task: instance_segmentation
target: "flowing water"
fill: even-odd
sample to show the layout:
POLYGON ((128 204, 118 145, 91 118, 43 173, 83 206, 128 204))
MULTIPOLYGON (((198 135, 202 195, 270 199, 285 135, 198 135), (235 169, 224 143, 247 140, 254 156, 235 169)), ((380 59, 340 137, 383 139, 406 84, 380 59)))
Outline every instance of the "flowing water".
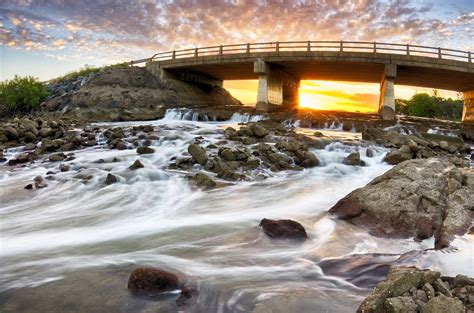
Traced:
MULTIPOLYGON (((208 191, 195 188, 182 172, 165 170, 171 158, 181 154, 198 135, 207 143, 221 141, 225 123, 198 122, 196 117, 187 121, 175 112, 162 120, 152 122, 103 124, 109 126, 154 125, 159 131, 160 139, 153 142, 156 154, 138 156, 134 150, 110 150, 104 144, 76 152, 69 172, 59 172, 57 163, 39 162, 20 168, 0 167, 0 312, 328 312, 353 312, 373 286, 384 277, 390 264, 414 265, 439 270, 448 275, 463 274, 473 275, 473 235, 456 238, 449 251, 437 252, 425 249, 433 247, 432 239, 417 243, 410 239, 387 239, 371 237, 365 230, 327 216, 326 211, 342 197, 391 168, 381 160, 387 151, 382 147, 371 146, 375 153, 373 158, 362 157, 368 167, 353 167, 342 164, 342 159, 357 148, 364 157, 366 147, 345 143, 360 140, 360 134, 335 130, 321 130, 327 135, 340 140, 320 150, 313 150, 322 162, 320 166, 302 171, 279 172, 260 182, 239 182, 208 191), (129 273, 138 266, 157 266, 185 275, 188 282, 197 288, 199 294, 186 306, 177 308, 175 301, 178 295, 173 292, 158 299, 130 296, 126 290, 129 273), (305 225, 310 239, 303 244, 269 239, 257 226, 262 218, 291 218, 305 225), (56 171, 55 180, 47 180, 48 187, 32 191, 22 189, 37 175, 45 176, 48 171, 56 171), (103 181, 109 172, 119 177, 119 183, 105 186, 103 181), (133 171, 127 169, 138 158, 146 167, 133 171), (87 184, 77 178, 78 173, 94 175, 87 184)), ((8 151, 7 157, 13 157, 21 148, 8 151)), ((300 128, 300 132, 315 132, 300 128)))

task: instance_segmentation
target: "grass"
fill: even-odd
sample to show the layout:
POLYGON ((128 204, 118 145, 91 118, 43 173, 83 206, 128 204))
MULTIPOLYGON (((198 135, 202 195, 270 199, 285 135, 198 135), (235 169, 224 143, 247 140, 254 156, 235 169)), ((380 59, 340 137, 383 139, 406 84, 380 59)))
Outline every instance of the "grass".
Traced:
POLYGON ((101 67, 85 66, 77 70, 66 73, 65 75, 54 78, 48 81, 48 83, 60 83, 69 80, 73 80, 81 76, 86 76, 92 73, 96 73, 109 68, 125 68, 129 67, 129 62, 124 62, 126 63, 120 63, 101 67))

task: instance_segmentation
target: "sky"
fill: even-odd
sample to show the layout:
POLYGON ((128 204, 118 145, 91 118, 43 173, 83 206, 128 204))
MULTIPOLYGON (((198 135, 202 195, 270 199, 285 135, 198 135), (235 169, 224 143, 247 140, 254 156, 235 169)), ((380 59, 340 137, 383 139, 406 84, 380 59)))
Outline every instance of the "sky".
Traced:
MULTIPOLYGON (((212 45, 253 42, 299 40, 344 40, 407 43, 474 51, 474 0, 308 0, 292 1, 274 0, 260 1, 230 0, 226 1, 204 0, 159 1, 155 0, 0 0, 0 80, 11 79, 15 74, 36 76, 41 80, 47 80, 87 65, 99 66, 149 57, 159 51, 212 45)), ((338 100, 342 106, 350 107, 349 102, 365 104, 371 101, 378 102, 378 85, 346 84, 313 81, 303 82, 301 90, 306 102, 316 101, 321 105, 331 102, 336 105, 338 100), (318 95, 317 99, 311 100, 311 95, 318 95)), ((256 82, 226 82, 226 86, 240 99, 247 103, 247 97, 254 97, 253 87, 256 82)), ((398 96, 407 97, 423 89, 399 87, 396 91, 398 96)), ((441 93, 452 97, 454 93, 441 93)))

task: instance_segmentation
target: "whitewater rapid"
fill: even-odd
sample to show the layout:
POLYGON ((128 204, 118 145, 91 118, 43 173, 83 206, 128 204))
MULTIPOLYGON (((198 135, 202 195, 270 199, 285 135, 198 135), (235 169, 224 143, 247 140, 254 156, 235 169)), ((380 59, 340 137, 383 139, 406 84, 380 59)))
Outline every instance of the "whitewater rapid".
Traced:
MULTIPOLYGON (((401 254, 433 247, 432 239, 417 243, 410 239, 388 239, 371 237, 365 230, 327 216, 326 211, 349 192, 365 185, 392 167, 381 161, 388 150, 377 146, 350 145, 340 142, 331 143, 323 149, 312 149, 321 161, 320 166, 302 171, 279 172, 260 182, 237 182, 207 192, 194 187, 183 172, 166 170, 170 159, 183 153, 196 137, 201 136, 204 143, 215 143, 223 138, 222 132, 226 126, 252 117, 238 117, 226 123, 200 122, 171 112, 163 120, 148 122, 101 123, 101 127, 130 127, 136 125, 153 125, 159 132, 159 139, 152 142, 155 154, 138 156, 134 150, 111 150, 103 143, 74 153, 75 159, 66 163, 72 167, 69 172, 59 172, 57 163, 39 162, 16 168, 0 165, 0 223, 1 237, 0 260, 0 312, 14 312, 24 305, 35 303, 46 310, 50 301, 59 313, 67 307, 80 311, 91 311, 90 305, 102 312, 139 312, 143 309, 175 309, 168 298, 160 302, 134 298, 127 294, 126 285, 129 272, 136 266, 157 266, 181 273, 198 286, 199 294, 198 302, 192 311, 223 312, 248 312, 262 307, 283 309, 287 306, 302 312, 308 306, 324 309, 330 299, 338 298, 339 302, 331 307, 331 312, 353 311, 369 292, 372 285, 359 285, 339 275, 327 275, 320 261, 338 259, 351 270, 361 264, 352 265, 354 254, 388 254, 373 256, 382 265, 396 260, 401 254), (266 237, 257 226, 262 218, 291 218, 305 225, 310 240, 303 244, 274 241, 266 237), (49 187, 32 191, 22 189, 38 175, 46 176, 47 171, 55 171, 54 180, 45 180, 49 187), (356 167, 342 164, 343 158, 357 149, 368 166, 356 167), (108 173, 114 174, 120 183, 105 186, 104 181, 108 173), (145 168, 132 171, 127 168, 138 158, 145 168), (92 179, 86 183, 77 178, 78 173, 92 175, 92 179), (365 157, 366 148, 373 149, 374 158, 365 157), (62 290, 68 301, 59 300, 62 290)), ((471 234, 455 239, 452 249, 443 252, 427 251, 403 262, 407 264, 439 270, 448 275, 465 274, 473 276, 472 262, 465 256, 474 253, 471 234)), ((360 134, 333 130, 322 130, 326 135, 351 141, 360 141, 360 134)), ((11 149, 6 157, 13 157, 22 149, 11 149)), ((375 279, 369 270, 359 275, 375 279)), ((297 130, 312 133, 310 129, 297 130)))

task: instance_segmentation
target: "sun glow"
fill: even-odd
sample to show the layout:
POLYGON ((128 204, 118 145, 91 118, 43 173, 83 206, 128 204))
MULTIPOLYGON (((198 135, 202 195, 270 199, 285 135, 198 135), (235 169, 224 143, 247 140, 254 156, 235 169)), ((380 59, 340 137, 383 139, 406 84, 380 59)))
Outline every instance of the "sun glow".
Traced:
MULTIPOLYGON (((379 84, 367 83, 303 80, 300 85, 299 92, 299 107, 320 110, 330 110, 368 113, 378 111, 379 93, 379 84)), ((225 81, 224 86, 232 95, 241 101, 244 105, 254 106, 256 102, 256 94, 258 87, 258 80, 236 80, 234 81, 225 81)), ((432 89, 406 86, 395 86, 395 96, 398 98, 409 99, 415 94, 421 92, 432 93, 432 89)), ((444 97, 451 97, 456 98, 456 92, 440 90, 440 95, 444 97)))

